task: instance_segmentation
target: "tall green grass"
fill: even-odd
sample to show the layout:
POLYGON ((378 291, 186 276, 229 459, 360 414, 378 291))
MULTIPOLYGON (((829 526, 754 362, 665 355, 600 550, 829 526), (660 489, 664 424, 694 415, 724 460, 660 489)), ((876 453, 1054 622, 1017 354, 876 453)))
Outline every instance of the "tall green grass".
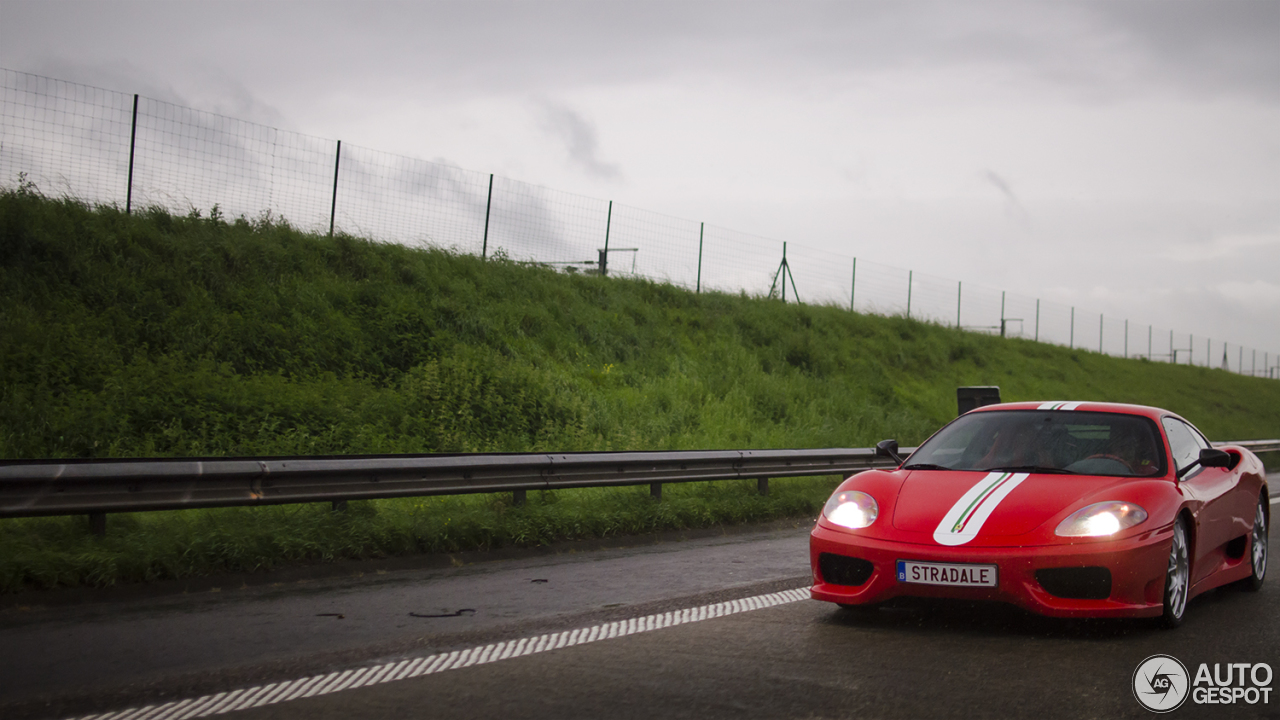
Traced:
MULTIPOLYGON (((649 281, 567 274, 511 262, 301 232, 277 217, 224 219, 217 211, 180 217, 154 208, 135 214, 42 196, 28 185, 0 197, 0 458, 50 458, 867 446, 887 436, 915 444, 954 415, 957 385, 1000 385, 1005 399, 1097 399, 1162 405, 1186 416, 1215 438, 1280 437, 1280 383, 1197 367, 1173 366, 967 332, 909 320, 718 293, 697 294, 649 281)), ((89 537, 83 518, 0 520, 0 590, 141 580, 264 567, 291 560, 370 556, 542 543, 554 540, 815 513, 833 481, 778 483, 768 499, 727 484, 670 489, 659 504, 637 489, 558 492, 513 509, 502 496, 372 502, 341 516, 310 506, 113 516, 107 539, 89 537), (440 514, 470 520, 445 529, 440 514)))

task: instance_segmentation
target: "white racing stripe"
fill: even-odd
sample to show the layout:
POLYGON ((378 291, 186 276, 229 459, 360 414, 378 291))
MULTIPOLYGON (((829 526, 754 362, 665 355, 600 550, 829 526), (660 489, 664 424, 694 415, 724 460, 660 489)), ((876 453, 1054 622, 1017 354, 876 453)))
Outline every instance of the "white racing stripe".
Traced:
POLYGON ((1007 495, 1028 477, 1028 473, 991 472, 976 483, 948 511, 934 531, 933 538, 937 543, 947 546, 957 546, 967 543, 975 538, 985 522, 1007 495))
POLYGON ((575 630, 505 641, 468 649, 369 667, 336 672, 194 698, 82 717, 77 720, 187 720, 353 689, 538 653, 781 605, 810 598, 806 587, 639 618, 633 618, 575 630))

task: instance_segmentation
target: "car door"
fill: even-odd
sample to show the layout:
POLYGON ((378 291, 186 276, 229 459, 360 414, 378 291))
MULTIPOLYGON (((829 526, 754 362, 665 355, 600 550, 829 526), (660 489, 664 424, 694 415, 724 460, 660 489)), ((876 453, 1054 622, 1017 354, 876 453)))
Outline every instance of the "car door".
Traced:
POLYGON ((1184 421, 1173 417, 1166 417, 1161 420, 1168 438, 1183 490, 1201 504, 1195 518, 1193 551, 1192 584, 1216 570, 1220 561, 1219 548, 1237 534, 1232 519, 1236 514, 1232 505, 1232 491, 1238 483, 1239 469, 1207 468, 1197 465, 1186 471, 1199 458, 1200 449, 1212 447, 1199 431, 1184 421))

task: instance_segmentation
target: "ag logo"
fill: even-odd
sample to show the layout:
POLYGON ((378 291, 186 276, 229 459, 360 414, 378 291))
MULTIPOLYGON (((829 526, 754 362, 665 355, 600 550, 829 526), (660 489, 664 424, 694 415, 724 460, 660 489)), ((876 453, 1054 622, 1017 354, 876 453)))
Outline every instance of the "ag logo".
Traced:
POLYGON ((1167 655, 1153 655, 1140 663, 1133 674, 1132 685, 1134 696, 1142 706, 1153 712, 1160 713, 1170 712, 1181 706, 1188 697, 1190 686, 1188 673, 1184 665, 1174 657, 1167 655))

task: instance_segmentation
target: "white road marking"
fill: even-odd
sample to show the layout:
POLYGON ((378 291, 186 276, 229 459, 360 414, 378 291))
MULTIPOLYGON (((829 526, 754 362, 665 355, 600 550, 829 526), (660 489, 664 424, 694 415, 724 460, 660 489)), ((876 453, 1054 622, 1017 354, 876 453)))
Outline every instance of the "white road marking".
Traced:
POLYGON ((468 649, 369 667, 352 669, 200 697, 82 717, 77 720, 186 720, 321 695, 513 658, 755 610, 767 608, 807 599, 811 596, 806 587, 639 618, 633 618, 575 630, 505 641, 468 649))

